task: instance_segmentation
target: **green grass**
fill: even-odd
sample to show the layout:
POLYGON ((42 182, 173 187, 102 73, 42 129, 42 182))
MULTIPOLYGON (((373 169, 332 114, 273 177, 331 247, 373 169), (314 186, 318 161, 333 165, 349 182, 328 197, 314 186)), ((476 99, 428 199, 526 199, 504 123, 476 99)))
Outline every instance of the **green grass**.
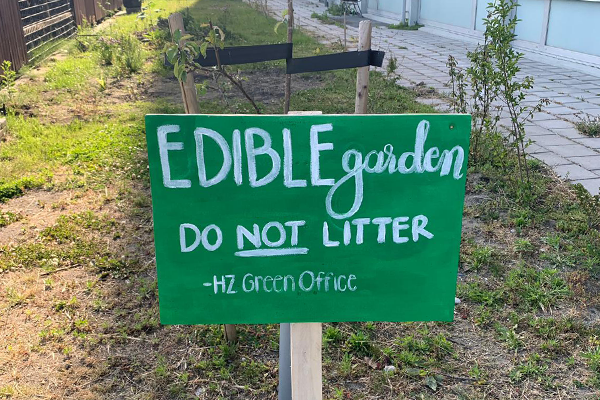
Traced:
POLYGON ((91 78, 99 75, 100 69, 94 55, 87 53, 69 57, 52 64, 52 65, 44 77, 49 89, 56 90, 62 89, 71 90, 78 90, 90 85, 91 78))
MULTIPOLYGON (((354 104, 356 88, 356 69, 345 70, 332 72, 323 75, 326 83, 322 88, 310 89, 294 93, 291 100, 291 107, 295 110, 315 110, 335 114, 354 114, 354 104)), ((393 80, 389 80, 383 75, 379 73, 372 73, 370 79, 368 113, 380 114, 395 113, 431 113, 436 111, 431 107, 416 102, 414 93, 395 84, 393 80)))

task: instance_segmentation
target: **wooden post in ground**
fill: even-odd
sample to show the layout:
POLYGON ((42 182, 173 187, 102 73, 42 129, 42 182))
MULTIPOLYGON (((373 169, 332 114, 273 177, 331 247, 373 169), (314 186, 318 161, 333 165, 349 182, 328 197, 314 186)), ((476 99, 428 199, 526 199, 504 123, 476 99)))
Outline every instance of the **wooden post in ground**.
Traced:
MULTIPOLYGON (((291 324, 281 324, 280 333, 280 348, 285 349, 289 348, 289 354, 283 354, 280 349, 279 381, 279 400, 322 400, 322 323, 293 323, 291 324)), ((321 115, 321 111, 293 111, 290 115, 321 115)))
POLYGON ((292 400, 322 400, 322 323, 293 323, 290 328, 291 334, 291 372, 292 400))
MULTIPOLYGON (((292 43, 293 41, 294 14, 293 4, 293 0, 288 0, 288 14, 287 43, 292 43)), ((288 113, 290 108, 291 88, 291 75, 286 73, 285 88, 284 110, 284 114, 288 113)))
MULTIPOLYGON (((181 90, 186 114, 199 114, 200 112, 199 104, 197 98, 197 93, 195 84, 193 74, 188 74, 186 78, 185 82, 180 82, 180 86, 181 90)), ((183 37, 185 33, 184 25, 182 15, 179 13, 173 13, 168 18, 171 34, 180 29, 183 37)))
MULTIPOLYGON (((200 109, 197 97, 197 92, 193 75, 191 73, 187 75, 185 82, 180 82, 180 86, 185 109, 186 114, 200 114, 200 109)), ((186 34, 185 33, 184 25, 182 15, 179 13, 173 13, 168 18, 171 34, 180 29, 182 36, 186 34)), ((224 334, 225 338, 228 343, 233 343, 237 341, 237 334, 235 325, 224 325, 224 334)))
MULTIPOLYGON (((370 66, 358 68, 355 105, 355 114, 367 114, 368 94, 369 76, 370 66)), ((358 51, 365 51, 371 49, 371 41, 372 25, 370 20, 362 20, 359 25, 359 38, 358 51)))

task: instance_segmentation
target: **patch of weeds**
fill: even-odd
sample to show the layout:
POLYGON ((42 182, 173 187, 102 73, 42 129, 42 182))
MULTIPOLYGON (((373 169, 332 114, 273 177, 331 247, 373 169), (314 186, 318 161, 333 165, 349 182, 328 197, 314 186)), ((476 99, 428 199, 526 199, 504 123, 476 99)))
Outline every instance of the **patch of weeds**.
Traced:
POLYGON ((154 375, 159 382, 167 383, 167 381, 169 377, 169 371, 168 364, 166 358, 162 355, 158 355, 156 362, 156 365, 154 369, 154 375))
POLYGON ((582 184, 577 184, 573 186, 580 206, 583 211, 587 217, 588 227, 590 229, 596 229, 600 230, 600 193, 593 195, 588 192, 582 184))
POLYGON ((337 328, 332 326, 328 326, 325 330, 323 334, 323 342, 325 346, 327 346, 341 343, 343 340, 343 335, 341 331, 337 328))
POLYGON ((397 57, 396 57, 392 53, 388 59, 388 63, 386 67, 386 72, 388 79, 395 79, 397 76, 396 72, 399 66, 397 57))
POLYGON ((328 13, 335 16, 343 16, 344 14, 344 6, 340 4, 332 4, 328 7, 327 12, 328 13))
POLYGON ((335 23, 335 21, 330 18, 327 13, 328 12, 325 12, 321 14, 314 12, 311 14, 311 18, 319 20, 322 23, 329 25, 334 25, 335 23))
POLYGON ((523 308, 535 309, 540 307, 544 312, 548 308, 555 305, 560 301, 568 297, 571 292, 566 283, 560 276, 558 270, 554 269, 548 269, 538 270, 534 268, 525 266, 519 266, 509 272, 505 285, 513 303, 523 308))
POLYGON ((392 24, 388 25, 389 30, 390 29, 399 30, 417 30, 425 25, 423 25, 418 24, 410 25, 409 26, 408 22, 400 22, 396 24, 392 24))
POLYGON ((553 378, 547 375, 548 367, 547 363, 543 360, 539 354, 534 353, 527 358, 526 362, 518 365, 512 370, 509 375, 511 380, 514 382, 521 382, 527 379, 532 379, 538 382, 543 382, 547 384, 550 384, 553 378))
POLYGON ((0 201, 19 196, 26 190, 41 187, 49 181, 50 176, 46 171, 51 171, 61 165, 67 167, 85 183, 93 187, 103 185, 117 178, 136 178, 146 172, 146 166, 140 163, 138 157, 145 147, 143 143, 143 121, 139 119, 130 119, 130 114, 126 114, 110 121, 85 122, 80 120, 74 120, 68 124, 43 124, 39 119, 8 116, 9 127, 16 140, 5 143, 0 149, 0 201))
POLYGON ((64 330, 63 330, 55 328, 51 329, 44 329, 40 331, 39 335, 41 343, 49 342, 53 341, 57 341, 61 340, 64 336, 65 334, 64 330))
POLYGON ((239 366, 241 371, 241 374, 244 379, 244 383, 251 385, 256 385, 260 384, 264 376, 269 372, 270 368, 266 365, 262 363, 254 361, 248 361, 246 360, 241 362, 239 366))
POLYGON ((472 268, 476 271, 480 270, 483 267, 488 267, 492 265, 495 255, 495 250, 491 247, 486 245, 484 246, 476 246, 471 252, 469 259, 472 268))
POLYGON ((459 298, 467 300, 490 307, 496 307, 502 305, 504 302, 504 293, 501 289, 491 290, 485 288, 481 282, 471 282, 469 283, 460 283, 457 288, 457 294, 459 298))
POLYGON ((372 356, 374 351, 373 346, 368 336, 363 333, 362 331, 351 334, 351 335, 346 342, 346 346, 349 351, 350 352, 358 356, 372 356))
POLYGON ((507 328, 502 325, 497 323, 495 327, 501 341, 503 341, 508 348, 513 350, 517 350, 523 347, 523 343, 520 338, 518 334, 516 333, 514 328, 507 328))
POLYGON ((118 48, 119 50, 114 54, 115 64, 123 74, 131 74, 141 70, 145 60, 143 47, 139 40, 131 34, 121 34, 116 39, 119 44, 118 48))
POLYGON ((8 304, 9 308, 15 307, 24 304, 26 301, 28 296, 26 293, 20 292, 15 289, 9 286, 6 290, 6 297, 8 300, 8 304))
POLYGON ((441 361, 446 357, 455 353, 452 345, 443 334, 431 335, 428 330, 421 332, 422 336, 409 335, 397 340, 396 343, 400 350, 396 356, 397 361, 408 366, 415 367, 431 366, 441 361))
POLYGON ((134 315, 134 321, 133 325, 128 330, 128 334, 137 334, 141 332, 149 333, 157 329, 160 325, 157 315, 156 310, 152 309, 147 310, 139 312, 134 315))
POLYGON ((492 311, 487 307, 485 305, 481 305, 476 309, 475 314, 475 318, 474 316, 473 320, 476 325, 483 326, 490 324, 493 319, 492 311))
POLYGON ((595 117, 586 116, 585 118, 581 118, 578 122, 575 123, 576 128, 583 134, 592 137, 600 137, 600 117, 597 116, 595 117))
POLYGON ((112 228, 116 225, 116 220, 105 217, 100 217, 90 211, 86 211, 81 213, 69 215, 61 215, 57 220, 56 224, 43 230, 39 235, 43 238, 55 241, 57 243, 67 243, 81 238, 84 229, 90 230, 102 233, 109 233, 112 228))
POLYGON ((534 334, 544 339, 555 339, 559 338, 559 335, 573 333, 579 336, 584 336, 588 334, 588 329, 582 322, 571 317, 557 319, 555 318, 532 317, 528 323, 534 334))
POLYGON ((341 361, 339 365, 339 369, 342 376, 350 376, 352 372, 352 355, 348 353, 344 353, 341 361))
POLYGON ((600 386, 600 346, 597 346, 591 350, 587 352, 582 353, 582 357, 585 359, 587 364, 590 369, 595 375, 594 386, 600 386))
POLYGON ((473 378, 474 379, 479 383, 484 383, 487 378, 487 373, 481 367, 478 362, 475 362, 475 364, 468 372, 469 377, 473 378))
POLYGON ((528 238, 516 238, 514 242, 514 248, 515 252, 523 254, 527 254, 533 252, 535 248, 528 238))
POLYGON ((5 212, 0 211, 0 228, 2 228, 7 226, 22 219, 24 217, 19 213, 14 213, 9 211, 5 212))
POLYGON ((60 300, 54 303, 53 307, 54 311, 58 312, 65 311, 72 312, 79 307, 78 301, 77 297, 73 296, 70 300, 66 301, 64 300, 60 300))

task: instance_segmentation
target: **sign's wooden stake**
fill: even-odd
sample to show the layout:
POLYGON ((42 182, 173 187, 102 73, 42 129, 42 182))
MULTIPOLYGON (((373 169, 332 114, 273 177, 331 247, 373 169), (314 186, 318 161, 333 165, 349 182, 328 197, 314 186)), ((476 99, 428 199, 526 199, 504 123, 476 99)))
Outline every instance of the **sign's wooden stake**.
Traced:
MULTIPOLYGON (((291 400, 322 400, 322 323, 291 323, 289 330, 291 373, 291 400)), ((321 115, 322 111, 292 111, 289 115, 321 115)))
POLYGON ((322 323, 293 323, 290 328, 291 334, 291 370, 292 400, 322 400, 322 323))
MULTIPOLYGON (((185 82, 180 82, 180 86, 185 109, 186 114, 200 114, 200 109, 197 97, 197 92, 193 75, 191 73, 187 75, 185 82)), ((172 35, 176 30, 180 30, 183 36, 185 33, 183 18, 180 13, 173 13, 168 17, 169 27, 172 35)), ((233 343, 237 341, 237 334, 235 325, 224 325, 224 334, 225 338, 228 343, 233 343)))
MULTIPOLYGON (((287 40, 288 43, 292 43, 293 41, 294 15, 293 0, 288 0, 288 17, 287 40)), ((290 108, 291 88, 291 75, 286 73, 285 88, 284 110, 284 114, 288 113, 290 108)))
MULTIPOLYGON (((180 82, 180 86, 181 90, 186 114, 199 114, 200 112, 199 104, 197 98, 197 92, 193 76, 190 72, 187 77, 185 82, 180 82)), ((171 35, 177 30, 181 30, 182 36, 185 34, 185 30, 182 15, 179 13, 172 13, 168 19, 171 35)))
MULTIPOLYGON (((358 68, 357 77, 355 108, 355 114, 367 114, 368 94, 369 76, 370 66, 358 68)), ((371 41, 372 25, 370 20, 362 20, 359 25, 359 39, 358 50, 362 51, 371 50, 371 41)))

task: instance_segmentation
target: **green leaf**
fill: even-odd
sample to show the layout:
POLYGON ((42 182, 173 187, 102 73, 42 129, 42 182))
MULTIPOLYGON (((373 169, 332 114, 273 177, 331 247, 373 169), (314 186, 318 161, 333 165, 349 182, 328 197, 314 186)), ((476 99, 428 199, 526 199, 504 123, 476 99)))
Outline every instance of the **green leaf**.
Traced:
POLYGON ((211 30, 208 37, 208 41, 212 44, 215 45, 216 43, 216 34, 214 30, 211 30))
POLYGON ((179 43, 180 40, 182 36, 182 34, 181 30, 177 29, 173 34, 173 39, 175 43, 179 43))
POLYGON ((224 41, 225 39, 225 34, 223 30, 217 26, 216 25, 215 30, 217 30, 219 33, 221 41, 224 41))
POLYGON ((176 60, 174 64, 173 71, 174 69, 174 76, 179 79, 180 73, 180 65, 179 60, 176 60))
POLYGON ((190 50, 193 56, 193 58, 197 57, 200 52, 200 50, 198 44, 194 42, 189 42, 185 44, 190 50))
POLYGON ((278 31, 279 27, 284 23, 282 22, 277 22, 274 28, 274 32, 277 33, 278 33, 278 31))
POLYGON ((284 9, 286 10, 283 10, 282 15, 282 19, 283 19, 289 14, 289 10, 288 9, 284 9))
POLYGON ((432 376, 428 376, 425 380, 425 384, 431 389, 434 391, 436 391, 438 384, 437 380, 432 376))
POLYGON ((187 35, 182 36, 180 40, 188 40, 193 39, 193 36, 189 34, 185 34, 187 35))
POLYGON ((200 52, 203 56, 205 59, 207 54, 207 49, 209 45, 209 43, 207 42, 203 42, 200 47, 200 52))
POLYGON ((176 54, 177 56, 178 48, 175 46, 173 46, 166 50, 166 52, 167 60, 172 64, 173 64, 176 54))

